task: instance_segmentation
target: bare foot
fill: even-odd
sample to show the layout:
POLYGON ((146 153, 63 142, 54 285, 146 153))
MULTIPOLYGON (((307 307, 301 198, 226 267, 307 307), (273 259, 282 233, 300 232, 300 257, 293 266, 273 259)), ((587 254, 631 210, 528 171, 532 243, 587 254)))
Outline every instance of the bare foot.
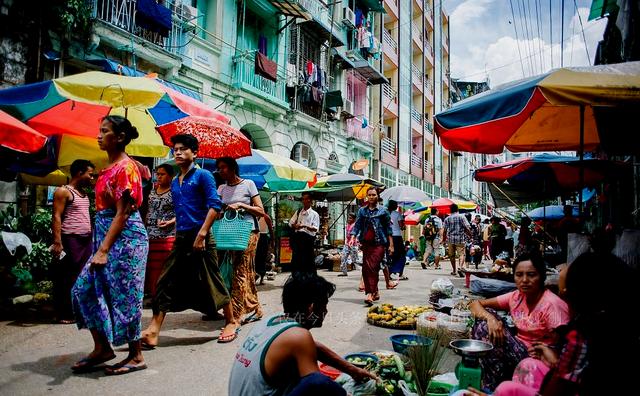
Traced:
POLYGON ((148 348, 154 348, 158 345, 159 333, 159 332, 152 331, 148 329, 142 332, 140 341, 141 341, 143 347, 148 348))

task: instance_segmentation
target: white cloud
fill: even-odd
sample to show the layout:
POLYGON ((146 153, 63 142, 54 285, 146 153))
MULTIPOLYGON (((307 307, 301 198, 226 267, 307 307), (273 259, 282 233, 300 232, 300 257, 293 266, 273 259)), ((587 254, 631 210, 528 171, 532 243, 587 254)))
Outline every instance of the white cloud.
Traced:
POLYGON ((489 7, 494 0, 468 0, 456 7, 449 17, 453 28, 454 22, 455 21, 456 26, 463 26, 471 20, 482 17, 489 8, 489 7))
MULTIPOLYGON (((469 11, 460 13, 467 19, 462 24, 451 18, 451 44, 452 48, 451 63, 452 77, 474 81, 482 81, 488 78, 492 86, 523 78, 523 70, 526 77, 543 73, 551 69, 553 60, 553 67, 560 67, 561 49, 559 38, 554 37, 554 45, 545 40, 535 37, 529 40, 523 39, 517 40, 511 36, 513 29, 510 24, 500 26, 496 22, 496 31, 507 26, 512 30, 499 35, 495 35, 485 42, 480 42, 477 38, 490 23, 485 19, 479 21, 468 19, 469 11), (518 49, 518 44, 522 58, 522 66, 518 49)), ((598 41, 602 39, 602 34, 606 25, 606 19, 587 23, 589 8, 579 8, 585 30, 585 35, 588 46, 590 59, 587 58, 578 16, 574 14, 569 25, 565 27, 564 56, 564 67, 590 65, 593 61, 598 41)), ((466 5, 472 2, 474 7, 483 2, 479 0, 462 3, 455 11, 466 5)))

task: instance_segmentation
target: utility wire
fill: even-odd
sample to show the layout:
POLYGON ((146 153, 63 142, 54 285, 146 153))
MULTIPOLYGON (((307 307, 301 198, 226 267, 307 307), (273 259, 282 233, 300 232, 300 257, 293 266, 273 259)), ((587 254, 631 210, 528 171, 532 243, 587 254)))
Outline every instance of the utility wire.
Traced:
POLYGON ((545 71, 546 64, 544 58, 544 53, 542 50, 542 45, 541 18, 541 9, 540 0, 535 0, 536 18, 537 29, 538 35, 538 44, 539 50, 541 54, 540 61, 541 59, 541 72, 545 71))
POLYGON ((565 9, 564 4, 565 6, 564 0, 561 0, 561 8, 562 6, 561 13, 561 55, 561 67, 564 67, 564 7, 565 9))
POLYGON ((551 65, 552 69, 554 67, 553 54, 553 28, 552 7, 552 0, 549 0, 549 13, 550 43, 552 49, 551 52, 551 65))
MULTIPOLYGON (((524 0, 523 1, 523 7, 525 10, 525 23, 526 23, 530 33, 530 45, 532 49, 532 53, 535 53, 535 48, 534 35, 535 35, 533 27, 533 19, 531 13, 531 0, 526 2, 526 9, 524 5, 524 0)), ((532 60, 535 70, 535 74, 539 74, 537 67, 537 62, 535 56, 532 60)))
POLYGON ((583 40, 587 57, 589 64, 591 64, 591 59, 589 53, 588 46, 586 41, 586 37, 584 32, 584 28, 581 16, 579 10, 577 6, 576 0, 574 0, 574 4, 579 21, 582 33, 583 40))
POLYGON ((513 7, 512 0, 509 0, 511 9, 513 25, 516 37, 516 40, 521 66, 522 73, 523 79, 526 75, 524 69, 524 67, 522 55, 520 48, 520 40, 519 40, 514 11, 513 7))

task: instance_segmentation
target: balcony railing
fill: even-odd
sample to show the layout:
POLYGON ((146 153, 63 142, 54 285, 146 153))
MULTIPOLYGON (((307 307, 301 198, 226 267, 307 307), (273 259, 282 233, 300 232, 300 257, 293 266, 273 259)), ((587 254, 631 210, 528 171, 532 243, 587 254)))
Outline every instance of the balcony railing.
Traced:
POLYGON ((396 156, 396 151, 397 147, 395 142, 392 140, 388 138, 384 137, 381 141, 381 149, 383 153, 386 153, 393 156, 396 156))
POLYGON ((411 115, 412 121, 414 121, 420 125, 422 124, 422 115, 416 108, 412 107, 411 110, 411 115))
POLYGON ((422 169, 423 167, 422 160, 423 159, 418 156, 414 154, 412 154, 411 157, 411 162, 412 168, 422 169))
POLYGON ((388 102, 396 102, 397 100, 397 93, 394 88, 393 88, 388 84, 383 84, 383 93, 385 98, 385 102, 382 104, 386 106, 388 102))
POLYGON ((431 133, 433 133, 433 124, 425 117, 424 125, 425 129, 426 130, 431 133))
POLYGON ((349 138, 354 138, 358 140, 363 141, 367 143, 372 144, 373 140, 372 135, 373 137, 372 129, 370 126, 362 127, 362 120, 356 117, 346 120, 346 133, 349 138))
POLYGON ((414 23, 412 27, 413 35, 414 38, 418 38, 418 40, 421 44, 423 42, 423 38, 424 36, 422 30, 422 26, 420 22, 416 23, 414 23))
POLYGON ((331 10, 323 1, 317 0, 293 0, 292 3, 298 2, 309 14, 325 28, 328 32, 332 32, 335 36, 340 38, 345 44, 347 35, 346 31, 342 25, 337 19, 333 19, 331 15, 330 16, 331 10))
POLYGON ((416 65, 412 65, 412 79, 416 85, 420 86, 421 88, 423 85, 423 75, 420 71, 420 70, 416 65))
POLYGON ((433 171, 432 164, 428 161, 425 160, 424 163, 424 170, 425 174, 429 175, 433 173, 433 171))
POLYGON ((431 44, 428 40, 425 40, 424 42, 425 52, 429 54, 433 55, 433 48, 431 44))
POLYGON ((424 82, 425 92, 430 94, 433 95, 434 91, 433 85, 429 79, 427 78, 425 78, 425 84, 424 82))
POLYGON ((162 36, 158 33, 139 27, 136 23, 136 0, 91 0, 90 3, 93 17, 141 38, 162 48, 169 52, 179 54, 183 49, 184 33, 183 26, 192 27, 200 21, 202 16, 200 13, 196 18, 191 18, 187 19, 175 11, 180 9, 179 4, 172 0, 165 1, 164 6, 172 10, 172 27, 167 37, 162 36))
POLYGON ((250 52, 242 56, 235 58, 235 62, 234 81, 236 85, 241 88, 250 90, 251 92, 268 100, 276 101, 278 104, 286 106, 287 100, 285 90, 285 78, 279 75, 278 82, 273 82, 255 73, 255 69, 254 52, 250 52))
POLYGON ((398 46, 397 42, 389 33, 386 29, 383 29, 383 42, 391 48, 393 52, 397 54, 398 52, 398 46))

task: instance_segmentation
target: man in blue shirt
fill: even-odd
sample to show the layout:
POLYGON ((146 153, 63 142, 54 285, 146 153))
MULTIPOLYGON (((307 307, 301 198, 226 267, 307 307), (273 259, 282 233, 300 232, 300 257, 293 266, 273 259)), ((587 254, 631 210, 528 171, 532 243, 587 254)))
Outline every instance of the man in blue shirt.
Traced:
POLYGON ((233 319, 229 294, 219 270, 215 245, 210 229, 221 207, 221 202, 217 193, 215 180, 211 173, 196 166, 194 162, 198 149, 198 140, 191 135, 183 134, 172 136, 175 163, 180 167, 180 174, 173 179, 171 187, 172 197, 176 215, 176 238, 171 252, 164 265, 163 270, 158 280, 153 305, 153 318, 149 326, 142 334, 142 344, 151 349, 157 345, 161 327, 167 312, 178 312, 191 308, 213 317, 221 307, 224 312, 226 324, 217 342, 231 342, 237 337, 237 326, 233 319))

